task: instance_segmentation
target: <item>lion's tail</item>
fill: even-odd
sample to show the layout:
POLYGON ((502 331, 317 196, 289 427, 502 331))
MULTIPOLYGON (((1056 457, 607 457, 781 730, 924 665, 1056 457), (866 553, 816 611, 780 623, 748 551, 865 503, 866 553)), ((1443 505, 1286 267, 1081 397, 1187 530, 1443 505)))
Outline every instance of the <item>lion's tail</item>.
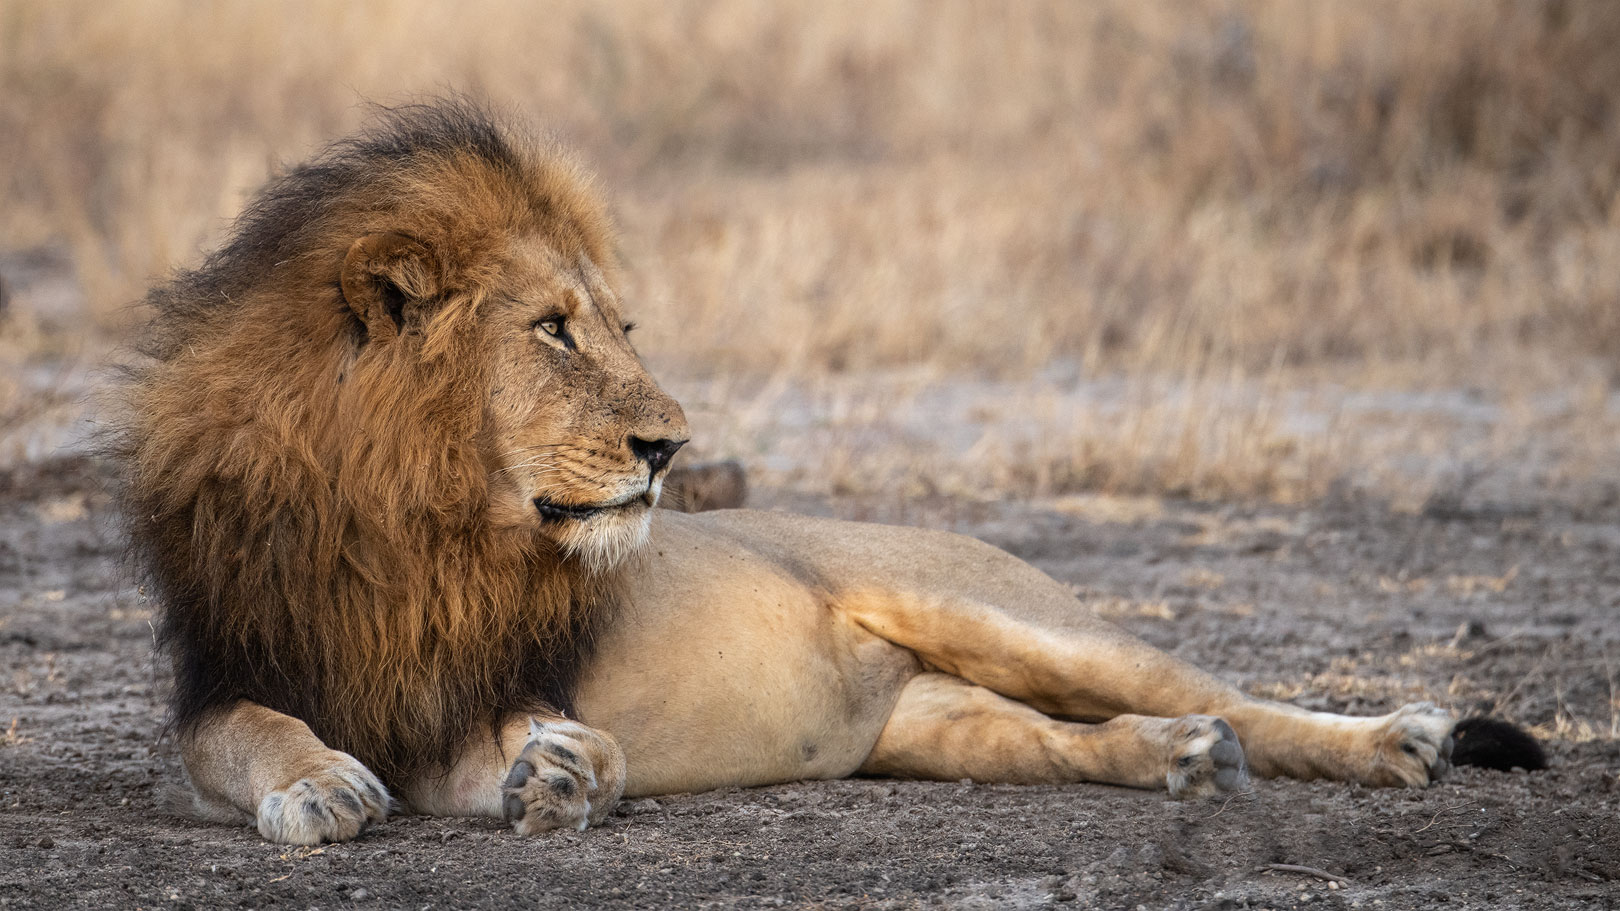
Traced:
POLYGON ((1546 756, 1542 746, 1528 731, 1500 719, 1481 716, 1474 716, 1458 722, 1453 732, 1455 744, 1451 762, 1457 766, 1470 765, 1504 771, 1509 771, 1516 767, 1534 771, 1546 768, 1546 756))

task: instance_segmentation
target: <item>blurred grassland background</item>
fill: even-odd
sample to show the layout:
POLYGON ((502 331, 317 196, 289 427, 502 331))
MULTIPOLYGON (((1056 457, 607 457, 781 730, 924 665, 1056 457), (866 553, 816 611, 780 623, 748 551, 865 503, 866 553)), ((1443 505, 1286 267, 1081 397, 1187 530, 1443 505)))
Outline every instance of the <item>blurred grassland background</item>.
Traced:
POLYGON ((1324 0, 1034 3, 619 0, 613 3, 374 0, 238 3, 0 0, 0 273, 13 289, 0 352, 0 426, 7 459, 36 457, 60 440, 95 379, 75 379, 130 331, 144 287, 219 242, 232 216, 264 177, 365 121, 364 100, 393 103, 448 90, 471 92, 555 129, 601 170, 622 226, 640 348, 692 413, 704 454, 739 456, 765 481, 833 492, 988 496, 1090 493, 1305 501, 1353 488, 1411 506, 1490 490, 1493 498, 1614 490, 1620 432, 1620 4, 1603 0, 1324 0))

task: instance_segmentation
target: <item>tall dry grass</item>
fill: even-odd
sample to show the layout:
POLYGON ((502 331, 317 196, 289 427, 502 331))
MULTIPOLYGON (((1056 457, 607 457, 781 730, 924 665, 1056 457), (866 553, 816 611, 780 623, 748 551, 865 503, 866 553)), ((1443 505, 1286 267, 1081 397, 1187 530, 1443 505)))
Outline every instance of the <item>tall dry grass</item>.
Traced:
POLYGON ((645 347, 664 369, 683 375, 767 371, 799 376, 916 366, 947 375, 1027 375, 1052 362, 1076 363, 1088 375, 1139 379, 1134 424, 1098 411, 1087 439, 1035 476, 1227 494, 1320 489, 1341 467, 1237 471, 1237 463, 1320 449, 1249 404, 1234 411, 1222 388, 1287 380, 1509 389, 1614 383, 1620 336, 1620 3, 1571 0, 1060 2, 575 2, 371 0, 196 4, 169 0, 0 0, 0 251, 57 244, 70 248, 98 330, 116 335, 145 284, 217 240, 246 195, 280 161, 296 160, 364 119, 361 98, 389 102, 450 89, 473 92, 552 126, 597 161, 616 193, 645 347), (1152 439, 1186 484, 1095 460, 1152 439), (1168 408, 1149 400, 1165 379, 1209 391, 1204 407, 1168 408))

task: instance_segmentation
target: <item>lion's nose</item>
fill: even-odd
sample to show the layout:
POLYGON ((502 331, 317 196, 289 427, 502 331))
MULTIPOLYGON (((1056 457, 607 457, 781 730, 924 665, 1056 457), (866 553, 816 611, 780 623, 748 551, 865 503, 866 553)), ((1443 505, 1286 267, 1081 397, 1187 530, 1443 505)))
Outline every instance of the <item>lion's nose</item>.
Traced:
POLYGON ((647 440, 632 435, 629 439, 630 447, 636 456, 647 463, 651 474, 656 474, 667 466, 677 451, 685 444, 686 440, 670 439, 647 440))

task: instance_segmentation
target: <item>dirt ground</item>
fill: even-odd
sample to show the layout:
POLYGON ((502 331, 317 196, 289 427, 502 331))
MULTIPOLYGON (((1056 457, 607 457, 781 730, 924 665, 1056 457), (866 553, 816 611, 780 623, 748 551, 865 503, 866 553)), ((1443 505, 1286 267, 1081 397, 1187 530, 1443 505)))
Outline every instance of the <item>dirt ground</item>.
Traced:
POLYGON ((805 783, 629 802, 600 829, 521 840, 495 822, 397 817, 349 844, 297 850, 264 843, 252 830, 194 823, 168 813, 164 786, 178 777, 172 748, 158 738, 163 680, 152 655, 151 610, 127 581, 101 475, 82 460, 55 460, 0 475, 0 669, 0 899, 0 907, 283 907, 334 908, 666 907, 1609 908, 1620 905, 1620 759, 1615 683, 1620 661, 1620 505, 1611 494, 1552 502, 1437 502, 1415 515, 1356 500, 1299 510, 1080 497, 1024 504, 816 499, 758 490, 755 505, 953 528, 1004 546, 1072 585, 1086 603, 1155 643, 1264 693, 1320 708, 1372 713, 1421 696, 1463 711, 1491 709, 1546 734, 1552 768, 1532 774, 1463 769, 1425 792, 1374 791, 1335 784, 1269 781, 1228 802, 1170 802, 1161 795, 1095 786, 1023 787, 868 780, 805 783), (1344 886, 1268 864, 1308 865, 1345 878, 1344 886))

